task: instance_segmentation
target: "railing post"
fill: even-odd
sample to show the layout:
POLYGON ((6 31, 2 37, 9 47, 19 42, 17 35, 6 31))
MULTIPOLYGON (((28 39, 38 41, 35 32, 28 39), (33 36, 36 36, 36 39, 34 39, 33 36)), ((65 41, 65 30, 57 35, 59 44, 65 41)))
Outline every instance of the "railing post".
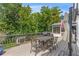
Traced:
POLYGON ((69 12, 69 33, 70 31, 69 36, 69 42, 68 46, 69 50, 69 56, 72 56, 72 19, 73 13, 72 15, 73 11, 73 7, 70 7, 69 12))
POLYGON ((17 46, 19 43, 20 45, 19 38, 16 38, 16 42, 17 46))

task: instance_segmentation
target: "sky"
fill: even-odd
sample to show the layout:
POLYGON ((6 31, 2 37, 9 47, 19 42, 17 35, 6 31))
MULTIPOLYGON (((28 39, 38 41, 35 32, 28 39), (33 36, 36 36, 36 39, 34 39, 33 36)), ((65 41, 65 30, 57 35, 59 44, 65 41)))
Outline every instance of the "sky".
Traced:
POLYGON ((32 12, 40 12, 41 7, 44 6, 48 6, 50 8, 58 6, 61 10, 62 11, 64 12, 61 14, 65 14, 64 13, 69 11, 69 7, 73 6, 72 5, 71 3, 23 3, 23 6, 27 6, 28 5, 32 8, 32 12))

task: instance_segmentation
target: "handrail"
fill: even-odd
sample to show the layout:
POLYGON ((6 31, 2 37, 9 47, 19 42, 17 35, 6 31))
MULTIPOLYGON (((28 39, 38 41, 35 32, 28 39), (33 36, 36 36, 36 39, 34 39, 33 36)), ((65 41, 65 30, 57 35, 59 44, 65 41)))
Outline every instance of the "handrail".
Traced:
MULTIPOLYGON (((45 33, 43 32, 36 32, 38 33, 33 33, 21 34, 13 34, 9 35, 11 34, 7 35, 1 35, 0 37, 17 37, 22 36, 26 36, 37 35, 45 33)), ((49 33, 48 31, 47 33, 49 33)))
POLYGON ((39 33, 34 33, 22 34, 13 34, 9 35, 11 34, 7 35, 1 35, 0 37, 10 37, 21 36, 33 35, 41 33, 42 32, 37 32, 39 33))

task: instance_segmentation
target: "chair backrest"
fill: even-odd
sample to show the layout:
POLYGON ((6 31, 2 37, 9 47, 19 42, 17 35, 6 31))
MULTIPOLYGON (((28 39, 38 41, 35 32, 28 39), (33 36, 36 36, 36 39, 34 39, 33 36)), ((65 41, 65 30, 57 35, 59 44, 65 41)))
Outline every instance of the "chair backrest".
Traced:
POLYGON ((50 36, 54 37, 55 36, 51 33, 50 32, 50 36))
POLYGON ((54 36, 51 32, 50 35, 52 38, 53 40, 54 38, 54 36))
POLYGON ((34 44, 36 40, 35 39, 34 37, 31 37, 31 43, 34 44))
POLYGON ((32 45, 36 45, 39 44, 39 40, 35 39, 36 37, 35 36, 31 38, 31 43, 32 45))
POLYGON ((42 32, 43 37, 44 36, 48 36, 48 32, 42 32))
POLYGON ((57 42, 58 37, 54 37, 54 42, 52 43, 56 44, 57 42))

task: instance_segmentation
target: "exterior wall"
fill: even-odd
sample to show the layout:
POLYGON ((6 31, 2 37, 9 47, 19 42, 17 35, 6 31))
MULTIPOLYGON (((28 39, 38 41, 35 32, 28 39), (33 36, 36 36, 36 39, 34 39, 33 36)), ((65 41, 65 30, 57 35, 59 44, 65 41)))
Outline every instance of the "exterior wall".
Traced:
POLYGON ((76 33, 77 45, 79 51, 79 3, 77 3, 76 5, 75 3, 77 11, 76 20, 76 33))
POLYGON ((69 28, 68 17, 69 16, 68 13, 65 13, 64 17, 64 21, 65 33, 67 33, 67 37, 66 41, 70 40, 69 39, 69 28))
POLYGON ((77 26, 76 25, 77 31, 76 29, 77 33, 76 31, 77 37, 77 45, 79 49, 79 14, 77 17, 77 22, 76 20, 77 26))

